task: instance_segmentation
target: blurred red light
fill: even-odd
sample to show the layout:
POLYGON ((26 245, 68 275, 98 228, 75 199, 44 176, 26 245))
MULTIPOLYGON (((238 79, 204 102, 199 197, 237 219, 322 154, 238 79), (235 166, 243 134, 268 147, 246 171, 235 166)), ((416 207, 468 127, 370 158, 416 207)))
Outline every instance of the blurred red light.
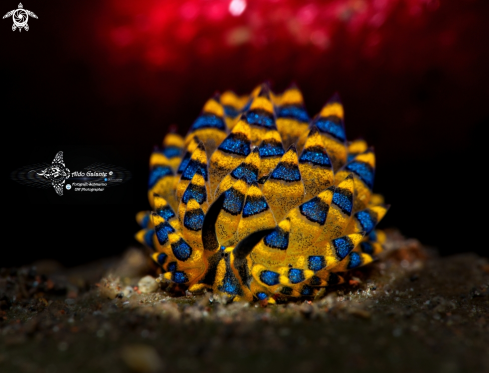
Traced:
POLYGON ((236 17, 241 15, 245 10, 247 5, 246 0, 231 0, 231 2, 229 4, 229 8, 228 8, 231 15, 236 16, 236 17))
POLYGON ((111 33, 111 38, 116 45, 120 47, 124 47, 132 43, 134 39, 134 37, 133 33, 129 27, 121 26, 123 27, 118 27, 112 30, 111 33))

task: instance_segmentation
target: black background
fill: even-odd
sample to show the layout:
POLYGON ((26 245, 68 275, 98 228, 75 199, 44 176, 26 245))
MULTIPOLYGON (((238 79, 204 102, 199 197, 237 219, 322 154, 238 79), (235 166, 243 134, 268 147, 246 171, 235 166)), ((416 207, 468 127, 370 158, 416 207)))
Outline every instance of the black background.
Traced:
MULTIPOLYGON (((487 245, 484 239, 487 161, 485 132, 489 124, 489 69, 488 4, 481 1, 444 1, 438 11, 429 15, 428 23, 415 33, 388 23, 384 32, 400 35, 385 45, 377 59, 367 60, 358 55, 355 45, 334 48, 336 54, 310 55, 318 61, 315 70, 306 72, 277 46, 267 51, 242 48, 226 60, 215 65, 189 55, 190 62, 184 71, 146 69, 137 64, 119 65, 113 63, 100 38, 96 25, 107 15, 107 8, 96 2, 29 1, 23 7, 33 10, 40 18, 29 21, 30 32, 11 32, 11 20, 2 20, 0 27, 1 110, 3 183, 2 189, 3 239, 0 260, 0 267, 21 265, 49 257, 69 266, 121 253, 129 246, 137 244, 133 237, 138 228, 134 218, 135 213, 148 207, 146 197, 147 161, 153 145, 160 143, 170 124, 177 123, 179 132, 184 135, 206 100, 216 90, 235 89, 242 94, 267 78, 279 91, 295 80, 303 91, 310 115, 316 113, 333 92, 339 91, 345 104, 348 138, 362 136, 375 146, 378 163, 375 190, 383 194, 392 207, 381 226, 399 228, 403 234, 439 248, 443 255, 471 251, 487 256, 487 245), (10 173, 19 167, 41 162, 50 163, 59 150, 64 150, 67 167, 74 170, 75 159, 82 155, 127 168, 132 174, 131 181, 106 193, 102 200, 77 201, 60 198, 53 192, 26 187, 11 180, 10 173), (439 46, 420 52, 415 45, 424 32, 432 34, 463 15, 473 20, 462 28, 454 25, 458 42, 444 49, 439 46), (406 70, 387 69, 377 61, 397 54, 421 61, 418 67, 406 70), (264 62, 248 70, 249 63, 237 63, 242 60, 264 62), (272 55, 285 56, 286 60, 271 60, 272 55), (354 62, 347 67, 342 64, 344 57, 354 62), (181 91, 187 92, 183 101, 181 91)), ((1 13, 15 8, 17 3, 3 1, 1 13)))

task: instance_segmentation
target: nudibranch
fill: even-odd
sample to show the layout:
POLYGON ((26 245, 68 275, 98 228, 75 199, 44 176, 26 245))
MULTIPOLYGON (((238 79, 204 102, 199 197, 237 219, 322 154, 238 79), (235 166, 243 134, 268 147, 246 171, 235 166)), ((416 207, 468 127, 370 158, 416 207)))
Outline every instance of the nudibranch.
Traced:
POLYGON ((201 292, 207 289, 235 301, 267 301, 273 304, 276 300, 315 296, 323 288, 345 282, 340 273, 371 263, 384 249, 385 233, 375 228, 388 209, 381 195, 373 193, 375 158, 373 149, 363 140, 347 141, 344 126, 344 110, 338 96, 334 95, 314 118, 310 118, 305 108, 301 92, 294 86, 279 94, 273 93, 267 85, 260 85, 248 96, 239 96, 229 91, 216 95, 207 101, 184 139, 176 133, 167 134, 161 147, 156 147, 150 158, 148 196, 152 211, 138 212, 136 219, 142 228, 135 237, 151 249, 153 259, 166 279, 192 292, 201 292))

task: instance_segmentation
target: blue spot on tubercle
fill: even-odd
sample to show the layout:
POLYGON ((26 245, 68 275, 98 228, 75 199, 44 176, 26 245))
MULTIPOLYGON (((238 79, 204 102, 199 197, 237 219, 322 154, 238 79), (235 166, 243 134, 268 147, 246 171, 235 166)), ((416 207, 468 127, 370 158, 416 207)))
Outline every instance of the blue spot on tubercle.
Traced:
POLYGON ((362 259, 361 255, 355 252, 352 252, 350 255, 350 260, 348 264, 348 269, 356 268, 362 264, 362 259))
POLYGON ((163 166, 157 166, 150 171, 150 174, 148 184, 148 188, 150 189, 154 187, 158 181, 162 178, 173 174, 171 167, 163 166))
POLYGON ((202 115, 198 117, 191 127, 191 131, 194 131, 198 129, 205 128, 214 128, 225 131, 225 125, 223 119, 213 114, 202 114, 202 115))
POLYGON ((279 282, 279 274, 275 272, 267 270, 261 271, 260 278, 262 282, 269 286, 277 285, 279 282))
POLYGON ((354 173, 369 187, 367 188, 373 189, 374 177, 374 169, 368 164, 363 162, 353 161, 345 166, 345 169, 354 173))
POLYGON ((348 237, 344 236, 346 237, 342 237, 332 240, 333 244, 336 250, 336 252, 341 261, 343 259, 352 251, 354 247, 351 241, 348 237))
POLYGON ((289 182, 300 181, 301 179, 301 175, 298 166, 294 164, 284 163, 286 162, 280 162, 277 166, 272 172, 270 178, 272 179, 281 180, 289 182))
POLYGON ((329 118, 318 118, 312 122, 316 125, 321 132, 326 133, 343 142, 346 140, 345 130, 341 122, 337 123, 329 118))

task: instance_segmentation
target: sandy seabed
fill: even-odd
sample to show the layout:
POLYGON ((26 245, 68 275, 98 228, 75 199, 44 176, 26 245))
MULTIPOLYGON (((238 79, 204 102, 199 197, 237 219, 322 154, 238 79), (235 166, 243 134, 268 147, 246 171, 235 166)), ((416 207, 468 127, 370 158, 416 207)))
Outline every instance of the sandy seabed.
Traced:
POLYGON ((329 289, 317 299, 303 299, 276 305, 232 303, 208 293, 195 295, 179 291, 158 278, 146 277, 149 273, 156 277, 143 250, 130 248, 119 258, 109 259, 76 268, 64 269, 56 263, 47 261, 20 268, 4 268, 0 270, 0 372, 18 372, 142 372, 260 372, 264 371, 319 372, 489 372, 489 260, 470 253, 441 258, 435 250, 423 247, 417 240, 403 238, 396 230, 388 234, 388 251, 382 260, 348 274, 345 284, 329 289))

